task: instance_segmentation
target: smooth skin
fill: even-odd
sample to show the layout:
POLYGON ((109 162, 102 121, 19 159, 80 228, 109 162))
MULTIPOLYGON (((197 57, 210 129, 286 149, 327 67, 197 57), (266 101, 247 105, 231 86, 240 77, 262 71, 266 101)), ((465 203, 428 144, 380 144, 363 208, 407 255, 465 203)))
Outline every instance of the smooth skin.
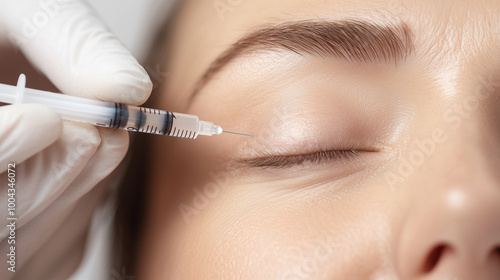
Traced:
POLYGON ((252 137, 225 135, 186 140, 155 138, 148 202, 146 225, 141 248, 140 279, 493 279, 500 279, 500 112, 500 2, 495 0, 461 1, 410 0, 402 1, 265 0, 219 1, 234 6, 221 14, 216 12, 213 0, 192 0, 184 3, 176 21, 168 50, 167 68, 170 74, 160 90, 160 107, 198 115, 227 129, 252 134, 252 137), (270 51, 256 52, 235 59, 214 76, 196 96, 192 97, 197 81, 220 54, 239 39, 263 26, 302 20, 334 21, 354 18, 376 23, 404 22, 412 31, 413 51, 405 60, 395 63, 349 61, 337 58, 297 54, 289 51, 270 51), (326 151, 357 151, 336 158, 326 151))

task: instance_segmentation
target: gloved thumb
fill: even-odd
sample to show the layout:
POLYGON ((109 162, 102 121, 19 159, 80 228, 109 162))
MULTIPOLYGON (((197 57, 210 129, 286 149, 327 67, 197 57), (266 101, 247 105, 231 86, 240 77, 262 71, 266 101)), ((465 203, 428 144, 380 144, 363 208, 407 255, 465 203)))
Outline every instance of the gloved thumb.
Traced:
POLYGON ((19 164, 35 154, 41 151, 58 139, 61 134, 62 128, 62 121, 59 115, 46 106, 35 104, 19 104, 0 107, 0 173, 6 172, 9 161, 19 164))

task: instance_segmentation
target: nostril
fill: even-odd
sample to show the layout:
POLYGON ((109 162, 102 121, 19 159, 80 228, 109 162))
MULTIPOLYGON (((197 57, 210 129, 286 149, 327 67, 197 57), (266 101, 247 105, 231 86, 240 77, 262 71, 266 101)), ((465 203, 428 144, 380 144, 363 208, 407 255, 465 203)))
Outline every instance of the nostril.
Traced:
POLYGON ((497 263, 500 261, 500 245, 496 246, 491 250, 490 256, 489 254, 489 259, 490 259, 497 263))
POLYGON ((494 257, 499 258, 500 258, 500 245, 498 245, 498 247, 497 245, 493 251, 493 253, 494 257))
POLYGON ((442 244, 437 246, 428 254, 428 255, 424 262, 423 267, 423 271, 424 273, 428 273, 432 271, 437 266, 446 247, 446 245, 442 244))

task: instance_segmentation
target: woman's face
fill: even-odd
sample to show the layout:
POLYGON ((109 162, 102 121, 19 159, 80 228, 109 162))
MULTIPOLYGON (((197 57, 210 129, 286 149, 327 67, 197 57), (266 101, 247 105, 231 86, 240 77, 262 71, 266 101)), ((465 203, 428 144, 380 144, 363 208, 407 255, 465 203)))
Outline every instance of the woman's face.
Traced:
POLYGON ((253 137, 225 134, 193 140, 155 138, 148 215, 141 259, 141 279, 500 279, 500 111, 500 4, 498 0, 459 1, 413 0, 398 1, 316 0, 194 0, 185 2, 176 22, 168 51, 167 78, 162 84, 160 108, 199 115, 200 119, 214 122, 227 130, 248 133, 253 137))

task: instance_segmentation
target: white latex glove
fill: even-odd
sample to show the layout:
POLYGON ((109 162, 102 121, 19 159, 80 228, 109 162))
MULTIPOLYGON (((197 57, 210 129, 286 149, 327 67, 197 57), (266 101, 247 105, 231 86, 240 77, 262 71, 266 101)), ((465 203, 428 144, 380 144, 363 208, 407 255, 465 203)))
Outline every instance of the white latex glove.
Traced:
MULTIPOLYGON (((91 214, 102 198, 110 181, 109 176, 122 160, 128 148, 128 132, 95 127, 87 124, 66 122, 62 125, 58 116, 47 108, 39 105, 21 104, 0 108, 0 193, 0 252, 5 259, 11 245, 6 243, 9 230, 6 226, 8 194, 7 162, 16 162, 16 260, 15 273, 8 271, 5 262, 0 270, 0 279, 66 279, 79 263, 91 214)), ((149 97, 152 85, 146 72, 114 36, 110 34, 90 9, 80 0, 0 0, 0 28, 5 28, 11 39, 16 41, 20 49, 63 93, 106 101, 130 104, 141 104, 149 97)), ((26 77, 29 88, 30 77, 26 77)))

